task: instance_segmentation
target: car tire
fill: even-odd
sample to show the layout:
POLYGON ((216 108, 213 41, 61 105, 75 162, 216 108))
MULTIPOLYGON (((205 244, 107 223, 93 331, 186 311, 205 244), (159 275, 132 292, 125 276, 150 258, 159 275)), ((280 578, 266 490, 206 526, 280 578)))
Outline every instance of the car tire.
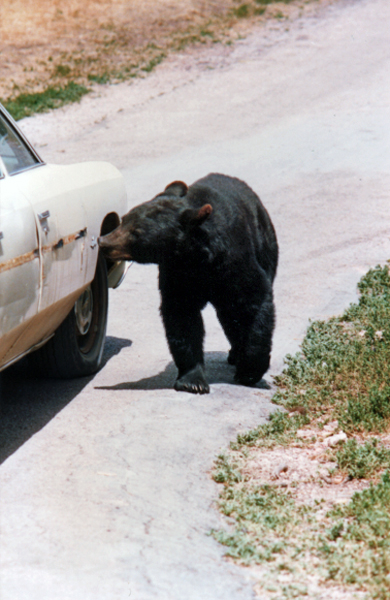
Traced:
POLYGON ((68 379, 92 375, 98 371, 101 366, 106 333, 108 306, 108 291, 106 263, 103 256, 99 253, 95 276, 92 282, 79 298, 66 318, 56 331, 54 336, 44 346, 29 357, 41 374, 48 377, 68 379))

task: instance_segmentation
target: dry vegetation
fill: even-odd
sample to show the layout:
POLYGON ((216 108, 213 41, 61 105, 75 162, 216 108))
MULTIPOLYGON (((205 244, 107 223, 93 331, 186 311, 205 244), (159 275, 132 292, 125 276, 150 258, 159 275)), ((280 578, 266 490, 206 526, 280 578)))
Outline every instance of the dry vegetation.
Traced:
POLYGON ((216 20, 228 11, 229 0, 209 2, 202 0, 100 0, 74 0, 64 3, 59 0, 3 0, 1 9, 1 47, 2 59, 0 69, 0 97, 7 98, 16 93, 41 91, 49 85, 61 84, 70 77, 74 81, 85 84, 89 77, 104 80, 104 76, 132 71, 141 63, 145 64, 154 57, 156 48, 164 53, 171 42, 171 37, 184 32, 209 19, 216 20))
MULTIPOLYGON (((240 0, 71 0, 65 3, 59 0, 2 0, 0 8, 0 97, 4 101, 22 94, 40 92, 52 86, 64 87, 71 82, 82 85, 122 80, 150 71, 164 58, 169 50, 179 50, 190 44, 198 43, 209 44, 223 40, 228 43, 244 33, 255 22, 274 17, 280 19, 287 18, 307 9, 310 2, 302 0, 248 0, 242 4, 240 0)), ((311 4, 329 3, 334 0, 312 0, 311 4)))

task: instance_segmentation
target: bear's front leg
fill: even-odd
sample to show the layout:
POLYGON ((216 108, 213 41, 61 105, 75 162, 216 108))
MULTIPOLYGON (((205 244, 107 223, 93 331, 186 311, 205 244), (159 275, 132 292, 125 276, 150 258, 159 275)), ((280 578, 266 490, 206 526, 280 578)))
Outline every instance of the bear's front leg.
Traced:
POLYGON ((161 313, 169 347, 179 372, 174 387, 175 391, 184 391, 197 394, 209 393, 209 386, 205 378, 204 368, 203 353, 204 325, 199 307, 192 308, 190 298, 165 298, 162 294, 161 313))

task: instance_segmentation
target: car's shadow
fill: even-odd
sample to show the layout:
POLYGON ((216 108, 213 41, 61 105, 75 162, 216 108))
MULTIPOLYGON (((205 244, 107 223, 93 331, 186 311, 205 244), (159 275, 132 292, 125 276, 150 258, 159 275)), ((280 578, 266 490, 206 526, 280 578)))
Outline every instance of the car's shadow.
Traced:
MULTIPOLYGON (((40 377, 36 377, 29 371, 28 361, 22 360, 0 374, 0 394, 1 398, 0 413, 0 464, 37 432, 41 429, 59 412, 78 395, 94 376, 68 380, 45 379, 40 377)), ((103 365, 124 348, 131 346, 132 341, 108 336, 106 340, 103 358, 103 365)))
MULTIPOLYGON (((96 386, 96 389, 113 390, 151 390, 172 389, 177 376, 177 369, 174 363, 170 362, 163 371, 153 376, 136 381, 126 381, 110 386, 96 386)), ((216 384, 221 383, 233 385, 238 385, 234 380, 235 367, 228 364, 227 359, 227 354, 223 352, 207 352, 205 356, 206 377, 209 384, 216 384)), ((269 385, 263 378, 255 387, 259 389, 270 389, 269 385)))

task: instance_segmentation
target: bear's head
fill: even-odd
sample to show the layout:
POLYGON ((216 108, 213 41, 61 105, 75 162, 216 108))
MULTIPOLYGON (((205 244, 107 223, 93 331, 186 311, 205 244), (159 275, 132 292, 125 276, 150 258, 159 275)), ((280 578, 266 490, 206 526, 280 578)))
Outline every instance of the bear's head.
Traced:
POLYGON ((179 252, 192 232, 198 227, 209 217, 213 210, 210 204, 205 204, 197 209, 189 207, 187 196, 188 188, 186 184, 180 181, 175 181, 167 186, 163 192, 150 201, 135 207, 122 218, 122 223, 112 232, 99 238, 99 245, 105 256, 113 261, 122 260, 135 261, 141 263, 158 263, 168 258, 170 254, 179 252))

